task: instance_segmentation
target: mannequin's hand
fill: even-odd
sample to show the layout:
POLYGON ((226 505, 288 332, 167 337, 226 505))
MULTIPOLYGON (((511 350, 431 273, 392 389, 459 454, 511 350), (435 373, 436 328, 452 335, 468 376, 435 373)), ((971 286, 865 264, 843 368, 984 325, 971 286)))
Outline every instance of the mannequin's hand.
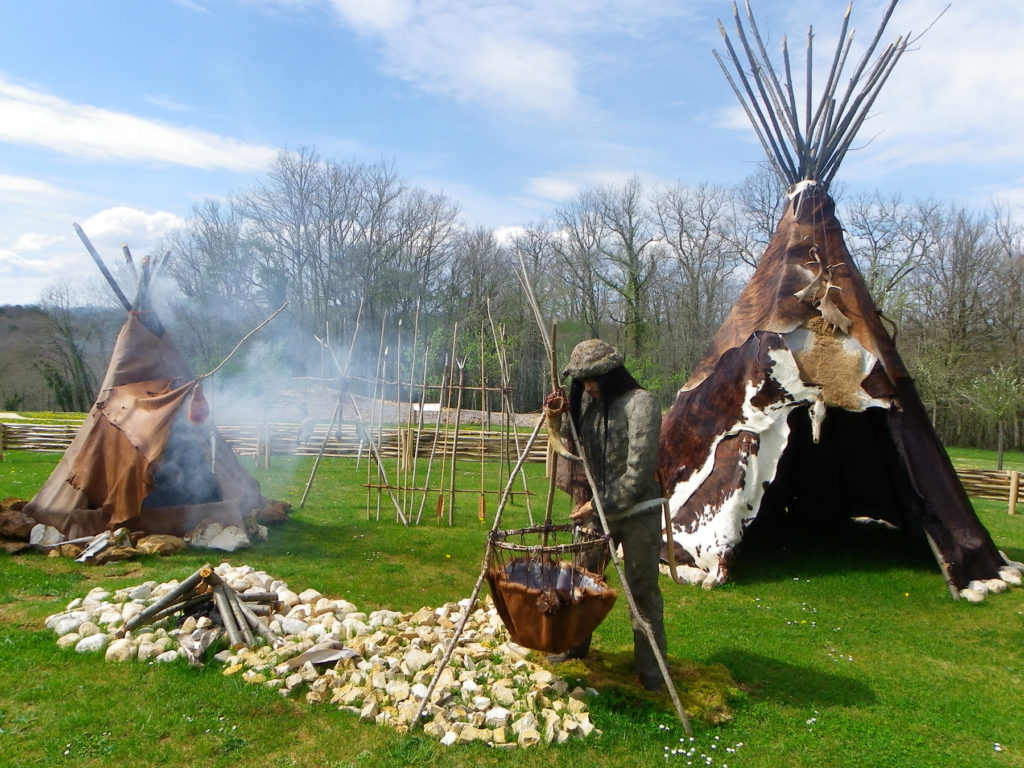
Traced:
POLYGON ((577 525, 584 525, 592 516, 594 511, 592 501, 588 501, 576 507, 570 515, 570 519, 577 525))

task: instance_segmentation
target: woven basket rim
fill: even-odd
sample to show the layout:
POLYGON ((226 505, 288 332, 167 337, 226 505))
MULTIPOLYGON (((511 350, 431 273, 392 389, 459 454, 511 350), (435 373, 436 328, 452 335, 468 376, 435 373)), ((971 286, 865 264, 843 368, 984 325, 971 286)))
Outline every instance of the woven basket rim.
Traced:
POLYGON ((497 549, 514 552, 534 553, 539 555, 586 552, 606 545, 610 539, 609 535, 580 528, 571 524, 533 526, 505 531, 495 530, 488 534, 489 543, 497 549), (547 533, 571 532, 582 540, 566 544, 542 545, 526 545, 506 541, 507 537, 517 536, 540 535, 547 533))

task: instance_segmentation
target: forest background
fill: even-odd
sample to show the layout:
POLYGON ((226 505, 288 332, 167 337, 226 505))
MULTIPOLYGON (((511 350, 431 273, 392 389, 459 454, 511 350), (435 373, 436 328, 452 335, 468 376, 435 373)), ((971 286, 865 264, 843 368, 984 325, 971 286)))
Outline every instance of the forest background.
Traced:
MULTIPOLYGON (((591 187, 552 212, 547 220, 497 232, 463 226, 458 203, 445 194, 411 186, 392 163, 331 160, 308 148, 281 152, 264 177, 250 188, 196 205, 189 220, 163 244, 170 255, 158 287, 157 311, 197 373, 214 368, 249 330, 287 301, 288 309, 218 375, 219 400, 256 419, 250 401, 269 402, 266 392, 310 392, 310 382, 330 382, 353 344, 350 376, 438 385, 454 357, 465 362, 466 386, 500 385, 497 350, 502 347, 511 365, 512 395, 517 412, 538 409, 549 381, 541 339, 516 275, 524 267, 546 315, 558 323, 562 360, 577 341, 598 335, 622 349, 635 376, 667 407, 722 322, 776 228, 786 193, 767 166, 734 187, 713 185, 649 187, 636 178, 621 184, 591 187)), ((994 203, 984 211, 933 198, 907 200, 877 192, 846 194, 842 186, 832 189, 849 248, 877 305, 896 333, 897 345, 945 442, 963 446, 1021 448, 1024 411, 1024 231, 1018 212, 994 203)), ((0 410, 89 410, 124 314, 99 276, 91 285, 54 283, 37 306, 0 308, 0 410)), ((103 254, 129 296, 135 283, 121 254, 103 254)))

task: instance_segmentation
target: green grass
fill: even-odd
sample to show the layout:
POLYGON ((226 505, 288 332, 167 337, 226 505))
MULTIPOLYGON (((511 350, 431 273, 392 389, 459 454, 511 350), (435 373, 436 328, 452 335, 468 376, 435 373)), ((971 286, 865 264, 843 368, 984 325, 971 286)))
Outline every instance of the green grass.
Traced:
MULTIPOLYGON (((997 469, 997 455, 995 451, 977 448, 949 448, 948 452, 956 468, 997 469)), ((1018 451, 1005 451, 1003 458, 1003 469, 1024 471, 1024 452, 1018 451)))
MULTIPOLYGON (((112 587, 185 576, 207 560, 244 563, 266 570, 300 590, 309 587, 355 602, 361 609, 412 610, 468 597, 476 580, 495 503, 489 496, 487 524, 477 522, 477 494, 460 494, 454 526, 436 525, 431 497, 421 526, 402 527, 385 497, 378 522, 374 497, 368 522, 364 470, 347 459, 325 460, 305 506, 286 524, 271 530, 270 541, 229 556, 193 551, 90 568, 35 553, 0 559, 0 766, 267 766, 459 766, 686 766, 687 757, 667 754, 683 735, 666 697, 647 697, 630 680, 631 633, 625 604, 618 605, 596 632, 594 658, 566 666, 564 673, 585 677, 603 691, 591 708, 603 736, 556 747, 504 752, 481 746, 444 748, 430 739, 365 724, 327 705, 312 706, 221 675, 216 668, 105 664, 102 659, 58 650, 42 619, 97 584, 112 587)), ((689 701, 718 701, 719 709, 695 717, 694 767, 701 753, 712 755, 715 768, 955 766, 959 768, 1024 765, 1024 738, 1019 703, 1024 684, 1024 589, 992 597, 980 606, 952 601, 928 548, 870 525, 819 530, 762 532, 745 538, 729 584, 711 592, 663 581, 670 656, 681 692, 689 701)), ((29 496, 51 470, 58 456, 8 452, 0 466, 0 496, 29 496)), ((1009 517, 1000 502, 978 502, 975 508, 1001 550, 1024 562, 1024 516, 1009 517)), ((271 471, 254 470, 267 495, 298 503, 312 462, 277 458, 271 471)), ((520 503, 507 509, 503 529, 527 524, 524 507, 520 503)), ((460 485, 476 486, 476 467, 459 464, 460 485)), ((541 467, 530 466, 531 489, 543 493, 541 467)), ((555 517, 568 511, 562 498, 555 517)))

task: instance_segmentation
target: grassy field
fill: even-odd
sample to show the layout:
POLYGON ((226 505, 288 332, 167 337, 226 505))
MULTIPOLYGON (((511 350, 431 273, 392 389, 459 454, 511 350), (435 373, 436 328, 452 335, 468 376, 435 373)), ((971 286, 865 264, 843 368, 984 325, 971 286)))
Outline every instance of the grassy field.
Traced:
MULTIPOLYGON (((217 668, 195 669, 182 665, 107 664, 100 658, 59 651, 42 620, 94 586, 117 587, 186 576, 212 556, 199 550, 90 568, 37 554, 0 558, 0 766, 180 765, 269 767, 329 766, 575 766, 854 767, 1024 766, 1024 723, 1019 702, 1024 685, 1024 590, 1017 589, 975 605, 953 601, 927 547, 871 525, 822 530, 768 531, 744 540, 730 584, 711 592, 663 581, 670 655, 683 697, 700 697, 699 685, 737 686, 715 716, 696 718, 692 757, 676 751, 683 735, 667 698, 646 695, 630 680, 631 639, 627 612, 622 601, 596 632, 594 658, 558 670, 588 680, 602 691, 590 708, 603 736, 562 745, 504 752, 482 746, 444 747, 423 736, 365 724, 327 705, 312 706, 221 675, 217 668)), ((477 521, 477 494, 461 496, 453 526, 435 524, 431 499, 422 525, 405 529, 385 502, 378 522, 374 496, 368 521, 365 475, 350 459, 325 460, 305 507, 288 523, 272 530, 270 541, 222 558, 268 571, 299 591, 309 586, 367 609, 414 610, 468 597, 480 570, 484 538, 495 505, 491 497, 486 525, 477 521)), ((8 451, 0 465, 0 496, 29 497, 51 470, 58 456, 8 451)), ((1008 517, 1001 502, 978 502, 978 513, 1002 551, 1024 562, 1024 516, 1008 517)), ((267 495, 298 503, 312 460, 277 459, 272 470, 253 470, 267 495)), ((502 528, 526 524, 524 507, 509 507, 502 528)), ((460 485, 475 487, 475 467, 460 468, 460 485)), ((541 467, 531 466, 531 488, 542 493, 541 467)))

